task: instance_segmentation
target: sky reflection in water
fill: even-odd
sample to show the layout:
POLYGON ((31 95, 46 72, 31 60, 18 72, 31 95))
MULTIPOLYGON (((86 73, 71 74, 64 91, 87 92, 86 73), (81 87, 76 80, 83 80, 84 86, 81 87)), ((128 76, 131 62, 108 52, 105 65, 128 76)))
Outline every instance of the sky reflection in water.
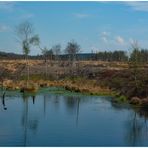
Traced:
POLYGON ((83 96, 73 95, 62 95, 52 94, 49 92, 47 93, 43 93, 36 95, 18 95, 1 97, 0 118, 0 146, 148 146, 148 127, 146 115, 147 111, 122 107, 121 105, 111 103, 108 97, 83 96))

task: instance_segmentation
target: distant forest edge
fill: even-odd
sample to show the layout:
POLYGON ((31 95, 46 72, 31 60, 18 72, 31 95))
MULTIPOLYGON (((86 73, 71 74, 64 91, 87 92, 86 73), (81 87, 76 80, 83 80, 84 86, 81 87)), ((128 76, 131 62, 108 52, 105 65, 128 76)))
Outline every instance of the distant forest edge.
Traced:
MULTIPOLYGON (((135 54, 138 61, 139 60, 144 62, 148 62, 148 50, 146 49, 142 49, 140 50, 133 50, 131 54, 128 56, 127 52, 121 50, 111 51, 104 51, 93 53, 79 53, 75 54, 75 60, 93 60, 110 61, 118 61, 125 62, 129 60, 130 59, 135 58, 135 54)), ((0 60, 12 60, 21 59, 25 59, 25 55, 22 54, 10 53, 0 51, 0 60)), ((51 52, 47 52, 46 55, 47 61, 48 60, 66 60, 73 59, 73 55, 69 54, 60 54, 58 55, 51 52)), ((44 59, 44 57, 45 55, 29 55, 28 57, 29 59, 40 60, 44 59)))
MULTIPOLYGON (((126 52, 122 51, 117 51, 111 52, 103 51, 105 52, 91 53, 79 53, 75 54, 75 60, 94 60, 111 61, 127 61, 128 57, 126 54, 126 52)), ((11 53, 4 52, 0 52, 0 59, 6 59, 10 60, 19 59, 25 59, 25 55, 21 54, 11 53)), ((60 54, 59 56, 58 54, 58 59, 61 60, 67 60, 71 58, 71 54, 60 54)), ((56 60, 57 56, 52 53, 53 54, 49 53, 46 53, 46 55, 47 59, 52 60, 56 60)), ((40 60, 44 58, 42 57, 45 55, 29 55, 29 59, 36 59, 40 60)))

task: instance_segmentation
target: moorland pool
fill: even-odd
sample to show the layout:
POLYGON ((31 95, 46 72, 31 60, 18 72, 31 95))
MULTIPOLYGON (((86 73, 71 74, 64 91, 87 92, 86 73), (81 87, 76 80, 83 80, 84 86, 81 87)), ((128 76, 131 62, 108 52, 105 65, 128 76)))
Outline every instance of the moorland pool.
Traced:
POLYGON ((47 89, 41 91, 37 94, 23 94, 16 92, 11 91, 7 92, 5 98, 1 97, 0 118, 0 146, 148 146, 148 125, 146 115, 147 115, 146 111, 142 110, 135 109, 135 110, 130 107, 112 103, 111 101, 111 97, 89 96, 64 92, 55 90, 55 94, 47 89))

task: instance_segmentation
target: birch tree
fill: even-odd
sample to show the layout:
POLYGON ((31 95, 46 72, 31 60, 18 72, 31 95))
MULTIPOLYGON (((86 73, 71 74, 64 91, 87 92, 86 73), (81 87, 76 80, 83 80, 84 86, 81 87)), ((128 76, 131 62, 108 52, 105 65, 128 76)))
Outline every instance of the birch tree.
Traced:
POLYGON ((26 64, 27 70, 27 84, 26 84, 28 88, 28 82, 30 78, 29 60, 28 59, 30 51, 32 46, 37 46, 39 43, 39 39, 38 35, 34 35, 34 29, 32 23, 28 22, 30 21, 26 21, 21 23, 17 26, 16 25, 15 31, 17 35, 19 43, 21 44, 23 53, 25 57, 26 64))

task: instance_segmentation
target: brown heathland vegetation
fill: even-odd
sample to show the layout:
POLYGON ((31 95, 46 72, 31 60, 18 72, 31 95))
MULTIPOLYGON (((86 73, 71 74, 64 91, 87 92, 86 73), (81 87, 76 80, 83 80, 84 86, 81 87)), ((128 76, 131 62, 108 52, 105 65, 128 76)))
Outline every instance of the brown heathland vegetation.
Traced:
MULTIPOLYGON (((29 88, 35 88, 53 86, 59 86, 63 87, 67 90, 95 95, 110 95, 114 94, 122 100, 128 99, 130 103, 135 104, 141 104, 142 101, 146 102, 148 94, 148 76, 147 78, 148 72, 148 65, 145 65, 138 70, 136 77, 136 82, 134 75, 134 70, 129 68, 128 63, 122 62, 113 62, 91 61, 76 61, 72 66, 66 61, 47 61, 47 75, 45 75, 45 60, 30 60, 29 63, 30 77, 29 84, 29 88)), ((25 62, 24 60, 2 60, 0 63, 1 75, 0 73, 1 79, 0 85, 8 89, 23 89, 26 85, 26 74, 27 76, 25 62)))

